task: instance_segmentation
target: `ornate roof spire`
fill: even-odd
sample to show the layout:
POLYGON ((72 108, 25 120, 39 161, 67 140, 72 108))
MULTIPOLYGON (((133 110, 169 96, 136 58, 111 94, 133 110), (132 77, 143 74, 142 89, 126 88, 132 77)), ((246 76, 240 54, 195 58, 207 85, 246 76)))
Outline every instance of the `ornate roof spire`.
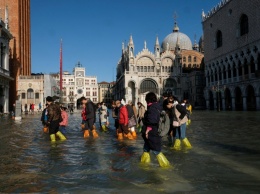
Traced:
POLYGON ((179 27, 177 25, 177 16, 178 18, 176 11, 174 14, 174 25, 173 32, 178 32, 179 31, 179 27))

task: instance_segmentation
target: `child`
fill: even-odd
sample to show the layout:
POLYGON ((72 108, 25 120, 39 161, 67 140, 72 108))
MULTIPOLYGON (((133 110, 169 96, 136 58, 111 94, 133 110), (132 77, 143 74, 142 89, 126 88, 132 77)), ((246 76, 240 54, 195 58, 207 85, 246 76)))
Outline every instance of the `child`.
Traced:
POLYGON ((43 111, 42 113, 41 120, 44 127, 43 128, 44 133, 48 133, 47 120, 48 120, 47 113, 48 104, 46 104, 46 106, 43 111))
POLYGON ((62 120, 59 124, 60 126, 60 130, 63 134, 66 133, 66 126, 68 126, 68 115, 66 111, 67 108, 65 107, 61 107, 61 114, 62 120))

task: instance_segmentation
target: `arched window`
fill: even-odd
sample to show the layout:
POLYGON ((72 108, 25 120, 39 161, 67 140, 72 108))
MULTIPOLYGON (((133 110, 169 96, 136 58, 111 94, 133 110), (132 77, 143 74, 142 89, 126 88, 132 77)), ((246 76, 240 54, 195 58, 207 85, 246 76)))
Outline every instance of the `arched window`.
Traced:
POLYGON ((27 91, 27 99, 34 99, 34 93, 33 89, 29 88, 27 91))
POLYGON ((218 48, 222 46, 222 33, 219 29, 216 34, 216 47, 218 48))
POLYGON ((240 18, 240 34, 241 36, 248 33, 248 19, 247 15, 243 14, 240 18))
POLYGON ((144 93, 149 91, 151 92, 155 92, 156 94, 157 88, 157 87, 155 83, 153 82, 155 81, 149 80, 145 80, 141 83, 140 88, 140 93, 144 93))

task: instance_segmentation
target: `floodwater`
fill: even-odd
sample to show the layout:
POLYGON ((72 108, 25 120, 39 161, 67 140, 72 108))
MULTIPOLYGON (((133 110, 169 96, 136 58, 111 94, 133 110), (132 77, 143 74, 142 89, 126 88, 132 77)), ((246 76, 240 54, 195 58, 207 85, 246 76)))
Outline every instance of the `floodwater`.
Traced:
POLYGON ((193 146, 192 150, 173 151, 168 145, 167 138, 163 142, 163 152, 172 164, 172 168, 164 169, 159 167, 155 156, 151 155, 151 164, 145 167, 139 163, 142 152, 143 141, 140 136, 135 140, 125 140, 120 142, 116 139, 113 124, 113 119, 110 119, 111 126, 108 133, 99 132, 100 137, 96 139, 90 138, 84 139, 80 127, 81 117, 79 112, 69 115, 69 124, 66 135, 67 141, 51 143, 49 139, 49 135, 42 132, 42 126, 40 121, 40 114, 32 115, 24 115, 22 121, 15 121, 5 117, 0 118, 0 193, 128 193, 150 193, 201 193, 210 194, 219 193, 223 194, 238 193, 260 193, 260 126, 259 122, 260 112, 230 112, 194 111, 192 115, 192 122, 187 131, 187 136, 193 146))

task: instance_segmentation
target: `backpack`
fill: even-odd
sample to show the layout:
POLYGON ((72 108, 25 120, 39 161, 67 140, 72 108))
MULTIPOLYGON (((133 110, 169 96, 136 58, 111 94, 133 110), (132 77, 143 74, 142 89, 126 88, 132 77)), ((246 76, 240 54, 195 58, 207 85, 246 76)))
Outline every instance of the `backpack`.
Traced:
POLYGON ((158 129, 158 133, 160 137, 162 137, 166 135, 167 135, 168 131, 169 133, 170 125, 170 120, 168 114, 166 114, 166 113, 164 110, 160 112, 160 117, 158 129))

